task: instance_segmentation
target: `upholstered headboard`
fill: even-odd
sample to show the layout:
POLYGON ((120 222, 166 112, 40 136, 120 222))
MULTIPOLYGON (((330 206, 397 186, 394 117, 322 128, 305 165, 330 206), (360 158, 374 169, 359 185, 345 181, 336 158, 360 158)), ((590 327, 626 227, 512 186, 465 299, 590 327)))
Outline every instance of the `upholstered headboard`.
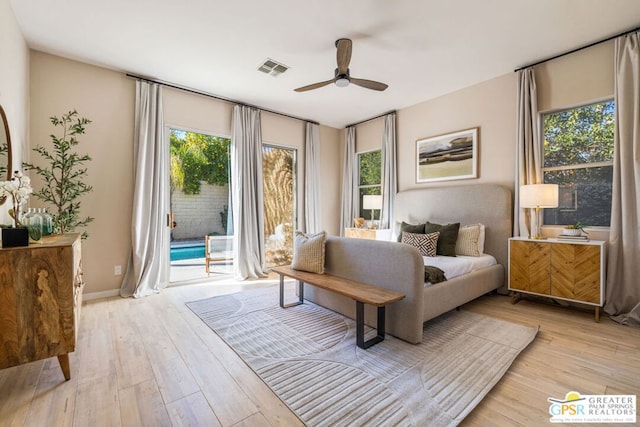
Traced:
POLYGON ((441 224, 459 222, 463 225, 481 223, 485 225, 486 232, 484 252, 493 255, 506 269, 508 265, 508 238, 512 236, 512 216, 513 212, 511 191, 499 185, 491 184, 476 184, 472 185, 417 189, 412 189, 400 192, 396 195, 393 222, 394 235, 397 235, 401 221, 414 224, 428 221, 441 224))

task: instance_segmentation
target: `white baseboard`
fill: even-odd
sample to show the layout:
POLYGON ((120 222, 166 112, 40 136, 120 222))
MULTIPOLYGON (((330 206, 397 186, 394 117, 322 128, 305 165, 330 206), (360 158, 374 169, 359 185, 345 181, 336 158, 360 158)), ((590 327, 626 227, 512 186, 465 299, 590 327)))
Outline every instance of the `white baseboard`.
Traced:
POLYGON ((115 289, 113 290, 104 291, 100 292, 84 293, 83 296, 83 301, 95 300, 96 299, 107 298, 117 296, 121 295, 120 294, 120 289, 115 289))

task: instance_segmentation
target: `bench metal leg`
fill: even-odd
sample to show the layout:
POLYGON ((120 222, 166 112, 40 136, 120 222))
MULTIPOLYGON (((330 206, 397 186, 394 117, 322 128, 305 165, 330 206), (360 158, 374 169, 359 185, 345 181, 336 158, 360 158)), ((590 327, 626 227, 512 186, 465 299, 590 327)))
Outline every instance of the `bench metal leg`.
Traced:
POLYGON ((297 302, 286 304, 284 302, 284 275, 280 275, 279 293, 280 305, 283 309, 284 308, 295 306, 303 304, 304 294, 303 295, 304 287, 304 283, 298 279, 298 296, 299 298, 297 302))
POLYGON ((364 303, 356 300, 356 342, 357 346, 363 349, 366 349, 384 340, 385 334, 385 306, 379 306, 377 309, 377 335, 367 341, 364 341, 364 303))

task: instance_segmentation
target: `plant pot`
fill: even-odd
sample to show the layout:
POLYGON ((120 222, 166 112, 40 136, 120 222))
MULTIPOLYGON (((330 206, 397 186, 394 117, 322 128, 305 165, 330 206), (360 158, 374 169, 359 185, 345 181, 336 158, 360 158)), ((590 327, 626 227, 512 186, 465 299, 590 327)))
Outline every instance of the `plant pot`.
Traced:
POLYGON ((565 228, 564 230, 563 228, 563 235, 572 236, 578 236, 582 235, 582 230, 580 229, 569 229, 565 228))
POLYGON ((2 228, 2 247, 5 248, 14 247, 29 246, 29 230, 25 227, 18 227, 16 228, 2 228))

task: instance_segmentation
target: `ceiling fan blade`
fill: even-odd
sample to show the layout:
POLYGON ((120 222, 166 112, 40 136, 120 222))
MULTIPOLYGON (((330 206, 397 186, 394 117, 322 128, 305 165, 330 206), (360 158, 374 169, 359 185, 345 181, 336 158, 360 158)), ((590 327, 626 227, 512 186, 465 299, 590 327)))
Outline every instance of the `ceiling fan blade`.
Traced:
POLYGON ((379 91, 384 91, 388 86, 388 85, 380 82, 364 79, 360 79, 351 77, 350 82, 356 85, 366 88, 379 91))
POLYGON ((352 50, 352 40, 343 38, 336 41, 337 53, 337 58, 338 74, 346 74, 348 70, 351 58, 352 50))
POLYGON ((302 92, 319 88, 325 86, 334 82, 334 78, 329 80, 312 84, 294 89, 297 92, 302 92))

